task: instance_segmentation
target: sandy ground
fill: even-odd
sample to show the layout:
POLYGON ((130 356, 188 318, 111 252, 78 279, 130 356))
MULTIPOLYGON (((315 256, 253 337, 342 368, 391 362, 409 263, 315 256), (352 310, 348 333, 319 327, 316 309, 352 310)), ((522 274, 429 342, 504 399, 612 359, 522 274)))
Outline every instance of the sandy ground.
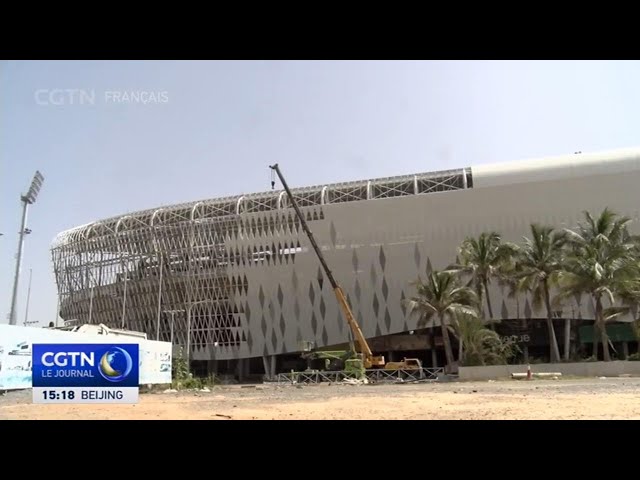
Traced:
POLYGON ((140 395, 140 402, 135 405, 36 405, 31 403, 31 391, 14 391, 0 397, 0 420, 13 419, 210 419, 214 420, 289 419, 640 419, 640 378, 581 379, 579 380, 531 381, 461 382, 396 385, 347 385, 279 386, 271 384, 247 386, 224 386, 213 388, 211 392, 148 393, 140 395))

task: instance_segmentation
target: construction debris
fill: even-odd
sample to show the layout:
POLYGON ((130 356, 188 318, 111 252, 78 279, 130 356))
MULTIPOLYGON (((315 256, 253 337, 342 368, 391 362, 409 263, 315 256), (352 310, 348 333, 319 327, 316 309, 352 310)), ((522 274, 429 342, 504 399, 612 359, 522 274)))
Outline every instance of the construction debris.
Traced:
POLYGON ((342 383, 347 384, 354 385, 358 385, 367 384, 370 382, 369 381, 366 377, 361 379, 353 378, 346 378, 342 380, 342 383))
POLYGON ((512 373, 510 378, 516 379, 520 379, 533 377, 542 378, 552 378, 561 377, 563 373, 557 372, 546 372, 532 373, 526 372, 528 373, 512 373))

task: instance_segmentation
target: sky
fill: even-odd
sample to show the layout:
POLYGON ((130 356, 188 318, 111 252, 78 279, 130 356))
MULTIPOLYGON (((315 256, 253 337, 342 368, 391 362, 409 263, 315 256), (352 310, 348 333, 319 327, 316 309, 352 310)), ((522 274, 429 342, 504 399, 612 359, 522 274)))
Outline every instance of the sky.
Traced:
POLYGON ((33 273, 28 320, 43 326, 56 319, 57 296, 50 251, 52 241, 59 232, 103 218, 168 204, 270 190, 269 165, 278 161, 290 185, 297 187, 430 171, 545 156, 640 146, 640 61, 98 61, 0 61, 0 234, 0 323, 8 323, 21 213, 20 195, 26 192, 36 169, 46 177, 36 203, 29 208, 28 225, 32 233, 26 236, 18 300, 18 325, 24 322, 29 272, 33 273))

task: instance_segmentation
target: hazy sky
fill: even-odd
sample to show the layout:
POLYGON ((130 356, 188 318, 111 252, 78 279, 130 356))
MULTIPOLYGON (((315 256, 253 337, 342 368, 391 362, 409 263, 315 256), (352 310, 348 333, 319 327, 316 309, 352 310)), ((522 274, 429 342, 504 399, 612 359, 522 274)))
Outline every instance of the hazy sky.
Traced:
POLYGON ((56 293, 49 249, 53 238, 61 231, 102 218, 166 204, 266 190, 270 189, 268 164, 278 161, 292 187, 403 174, 542 156, 640 146, 640 62, 482 62, 410 61, 264 62, 99 62, 0 62, 0 196, 0 323, 7 323, 20 221, 20 193, 26 191, 36 168, 44 174, 45 181, 36 204, 30 209, 28 225, 34 232, 26 237, 19 297, 18 324, 24 320, 29 269, 34 269, 29 318, 45 324, 55 319, 56 293))

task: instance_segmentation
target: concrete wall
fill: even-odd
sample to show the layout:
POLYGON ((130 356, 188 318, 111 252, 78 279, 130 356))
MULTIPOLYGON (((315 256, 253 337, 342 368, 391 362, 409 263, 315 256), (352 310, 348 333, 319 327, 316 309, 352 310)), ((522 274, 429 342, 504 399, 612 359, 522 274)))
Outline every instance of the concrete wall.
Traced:
MULTIPOLYGON (((640 376, 640 362, 636 361, 613 361, 611 362, 593 362, 571 363, 549 364, 537 364, 531 365, 532 373, 559 372, 563 375, 591 377, 608 376, 618 376, 622 374, 628 374, 640 376)), ((459 367, 459 376, 460 380, 483 380, 503 378, 510 378, 512 373, 526 373, 527 369, 527 365, 500 365, 496 366, 472 367, 459 367)))

